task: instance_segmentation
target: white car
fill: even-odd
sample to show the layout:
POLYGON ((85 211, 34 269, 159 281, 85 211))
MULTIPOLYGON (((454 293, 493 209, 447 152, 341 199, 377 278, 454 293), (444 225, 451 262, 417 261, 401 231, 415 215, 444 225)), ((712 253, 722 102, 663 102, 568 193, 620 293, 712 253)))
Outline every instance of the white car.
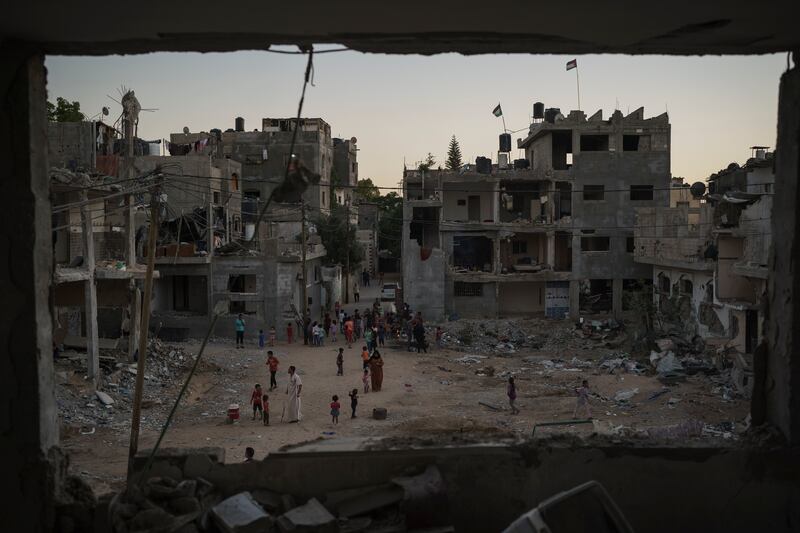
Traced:
POLYGON ((400 288, 398 283, 387 283, 382 286, 381 293, 381 301, 394 301, 396 297, 396 291, 400 288))

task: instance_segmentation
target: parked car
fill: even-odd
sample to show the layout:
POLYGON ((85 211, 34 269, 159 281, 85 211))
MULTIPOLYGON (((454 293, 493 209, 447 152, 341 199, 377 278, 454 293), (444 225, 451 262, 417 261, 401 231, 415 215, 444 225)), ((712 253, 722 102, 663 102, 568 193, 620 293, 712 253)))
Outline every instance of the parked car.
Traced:
POLYGON ((382 286, 381 293, 381 301, 394 301, 396 297, 396 293, 399 288, 399 283, 386 283, 382 286))

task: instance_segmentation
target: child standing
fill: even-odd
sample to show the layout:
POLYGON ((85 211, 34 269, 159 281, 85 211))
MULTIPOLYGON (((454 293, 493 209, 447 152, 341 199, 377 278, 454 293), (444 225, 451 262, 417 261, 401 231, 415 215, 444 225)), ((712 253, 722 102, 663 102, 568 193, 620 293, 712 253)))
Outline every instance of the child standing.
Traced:
POLYGON ((268 427, 269 424, 269 396, 265 393, 262 398, 263 410, 263 424, 268 427))
POLYGON ((270 375, 270 391, 271 391, 277 388, 276 374, 278 369, 279 361, 274 355, 272 350, 268 350, 268 357, 266 362, 270 375))
POLYGON ((292 344, 293 340, 293 327, 291 323, 288 323, 286 333, 287 331, 287 344, 292 344))
POLYGON ((442 341, 443 335, 443 331, 441 327, 442 326, 437 326, 435 334, 435 339, 437 347, 437 348, 441 349, 443 346, 442 341))
POLYGON ((338 395, 333 395, 331 404, 330 404, 332 420, 332 423, 338 424, 338 420, 340 412, 340 404, 338 400, 338 395))
POLYGON ((362 381, 363 383, 363 389, 365 394, 369 392, 370 384, 370 376, 368 368, 365 367, 363 371, 362 381))
POLYGON ((258 340, 258 344, 260 349, 263 349, 265 345, 265 338, 264 334, 263 329, 259 329, 258 340))
POLYGON ((276 336, 276 331, 275 326, 271 326, 269 334, 269 344, 270 348, 275 346, 276 336))
POLYGON ((256 384, 254 389, 251 395, 250 403, 252 404, 253 412, 252 420, 256 420, 256 412, 260 413, 259 414, 259 418, 263 418, 262 392, 260 384, 256 384))
POLYGON ((351 418, 356 418, 356 410, 358 403, 358 389, 354 388, 349 395, 351 400, 351 412, 352 410, 351 418))
POLYGON ((586 419, 591 419, 591 412, 588 400, 590 390, 587 380, 583 380, 581 387, 576 388, 575 390, 577 397, 576 406, 573 415, 573 419, 577 419, 578 412, 583 410, 586 419))
POLYGON ((336 358, 337 372, 337 376, 343 376, 343 362, 344 358, 343 355, 344 349, 340 347, 338 350, 338 353, 336 358))
POLYGON ((368 364, 369 358, 370 357, 369 352, 367 346, 363 346, 361 355, 363 364, 363 368, 366 370, 368 368, 368 364))
POLYGON ((322 325, 318 325, 318 345, 320 346, 324 346, 324 341, 326 334, 323 326, 322 325))
POLYGON ((509 404, 511 408, 511 414, 517 414, 520 412, 515 403, 517 395, 516 387, 514 377, 510 377, 508 381, 507 391, 507 395, 509 399, 509 404))
POLYGON ((331 338, 331 341, 335 343, 337 342, 337 332, 338 328, 336 319, 335 321, 334 319, 331 324, 330 334, 331 338))

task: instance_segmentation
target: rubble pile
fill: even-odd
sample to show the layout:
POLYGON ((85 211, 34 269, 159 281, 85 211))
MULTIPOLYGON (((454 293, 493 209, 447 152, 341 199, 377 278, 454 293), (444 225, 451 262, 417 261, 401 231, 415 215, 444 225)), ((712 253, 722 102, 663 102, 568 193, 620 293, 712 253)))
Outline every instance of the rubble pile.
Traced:
MULTIPOLYGON (((92 434, 95 427, 107 427, 124 430, 129 426, 137 372, 137 364, 118 362, 128 356, 123 353, 116 353, 114 357, 105 352, 101 356, 101 375, 97 391, 92 391, 85 379, 86 365, 86 355, 66 352, 56 362, 56 396, 62 421, 68 426, 79 427, 82 434, 92 434)), ((164 391, 182 378, 195 359, 181 347, 168 345, 157 339, 150 339, 146 367, 142 407, 144 411, 141 425, 153 429, 159 428, 165 417, 168 406, 164 402, 164 391)))
POLYGON ((444 324, 442 340, 444 346, 449 349, 474 353, 486 353, 499 355, 515 353, 521 351, 544 350, 561 350, 567 348, 579 340, 572 323, 564 321, 541 320, 537 319, 515 320, 474 320, 462 319, 444 324))
MULTIPOLYGON (((112 530, 117 533, 141 532, 160 533, 221 532, 225 533, 266 532, 284 533, 304 531, 345 533, 389 531, 396 532, 430 530, 444 533, 454 530, 450 524, 445 485, 438 468, 429 465, 423 472, 407 477, 396 477, 387 483, 334 491, 306 499, 261 488, 227 495, 201 476, 191 477, 185 475, 197 466, 187 458, 182 469, 173 466, 175 477, 163 476, 151 477, 141 484, 130 483, 127 491, 110 503, 109 513, 112 530)), ((193 459, 205 457, 209 468, 212 462, 207 456, 195 455, 193 459)), ((258 462, 243 467, 258 469, 258 462)))

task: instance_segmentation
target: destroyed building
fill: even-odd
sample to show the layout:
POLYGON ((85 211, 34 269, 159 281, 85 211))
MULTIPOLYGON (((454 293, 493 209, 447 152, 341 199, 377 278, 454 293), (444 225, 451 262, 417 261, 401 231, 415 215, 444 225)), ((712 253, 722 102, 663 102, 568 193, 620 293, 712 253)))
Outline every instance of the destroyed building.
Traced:
POLYGON ((457 171, 407 170, 404 174, 404 199, 403 276, 406 282, 406 299, 413 308, 435 317, 458 315, 462 317, 534 314, 556 318, 599 312, 620 316, 623 309, 623 294, 650 284, 651 268, 633 261, 633 228, 635 207, 669 205, 670 165, 670 125, 666 113, 645 119, 643 107, 625 116, 618 110, 606 121, 599 110, 589 118, 581 111, 572 111, 566 118, 556 109, 549 109, 531 125, 527 137, 518 140, 518 148, 525 150, 525 158, 509 162, 510 138, 502 139, 497 165, 482 157, 457 171))
POLYGON ((774 178, 774 155, 760 148, 742 167, 734 163, 708 178, 708 195, 702 195, 702 188, 695 194, 690 207, 689 201, 680 201, 669 207, 645 207, 637 209, 635 232, 635 260, 639 263, 653 266, 653 302, 667 321, 678 324, 692 334, 699 334, 706 343, 742 356, 740 366, 750 373, 753 353, 764 337, 764 327, 769 256, 772 239, 770 228, 772 214, 774 178))

